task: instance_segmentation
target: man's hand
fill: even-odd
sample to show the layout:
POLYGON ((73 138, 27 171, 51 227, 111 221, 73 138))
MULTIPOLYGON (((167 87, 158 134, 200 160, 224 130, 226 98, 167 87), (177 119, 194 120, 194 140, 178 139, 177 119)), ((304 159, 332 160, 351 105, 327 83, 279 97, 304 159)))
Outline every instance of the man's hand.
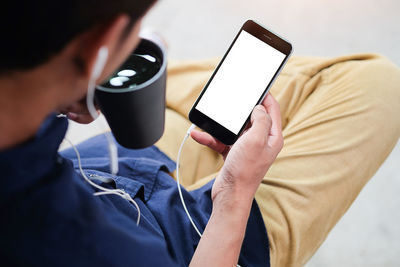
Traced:
POLYGON ((279 105, 269 93, 263 102, 252 111, 250 126, 236 142, 233 146, 226 146, 205 132, 192 131, 191 135, 194 140, 215 150, 223 155, 225 163, 217 177, 213 186, 212 192, 213 208, 211 216, 190 264, 191 267, 204 266, 235 266, 238 260, 254 195, 264 176, 283 146, 283 140, 281 126, 281 121, 279 105))
POLYGON ((227 146, 222 143, 207 133, 198 131, 192 131, 191 137, 199 143, 209 147, 221 154, 225 158, 225 163, 218 176, 213 186, 212 197, 213 201, 217 199, 221 194, 228 198, 233 194, 239 193, 242 200, 245 195, 247 199, 252 201, 255 192, 269 168, 282 148, 283 142, 280 111, 278 102, 269 93, 262 104, 255 107, 251 116, 251 122, 250 126, 236 142, 233 146, 227 146))
MULTIPOLYGON (((86 103, 86 95, 84 98, 77 102, 67 107, 63 108, 60 109, 59 112, 66 115, 69 119, 79 123, 87 124, 93 121, 93 119, 88 110, 86 103)), ((97 111, 100 115, 100 113, 97 106, 96 107, 97 111)))

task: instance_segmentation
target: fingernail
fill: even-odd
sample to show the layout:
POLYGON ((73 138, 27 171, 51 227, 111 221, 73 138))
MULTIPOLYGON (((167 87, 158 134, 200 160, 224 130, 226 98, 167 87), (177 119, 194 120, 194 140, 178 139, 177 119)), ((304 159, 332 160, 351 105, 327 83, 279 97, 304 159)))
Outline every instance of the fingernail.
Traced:
POLYGON ((254 108, 256 109, 263 112, 266 112, 264 107, 262 105, 258 105, 254 108))

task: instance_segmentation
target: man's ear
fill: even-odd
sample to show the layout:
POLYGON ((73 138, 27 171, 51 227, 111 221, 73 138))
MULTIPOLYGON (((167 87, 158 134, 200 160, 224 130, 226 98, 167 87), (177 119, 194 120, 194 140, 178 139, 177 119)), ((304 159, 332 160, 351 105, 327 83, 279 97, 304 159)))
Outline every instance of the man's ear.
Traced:
MULTIPOLYGON (((101 49, 106 47, 110 56, 118 49, 130 20, 127 15, 121 15, 105 23, 103 23, 94 26, 81 35, 76 38, 76 54, 75 60, 78 64, 80 73, 85 79, 89 79, 93 73, 95 65, 98 60, 99 52, 101 49)), ((101 73, 98 73, 99 80, 106 75, 103 74, 113 71, 111 70, 116 67, 107 63, 112 63, 108 55, 108 59, 104 64, 106 66, 101 73)))

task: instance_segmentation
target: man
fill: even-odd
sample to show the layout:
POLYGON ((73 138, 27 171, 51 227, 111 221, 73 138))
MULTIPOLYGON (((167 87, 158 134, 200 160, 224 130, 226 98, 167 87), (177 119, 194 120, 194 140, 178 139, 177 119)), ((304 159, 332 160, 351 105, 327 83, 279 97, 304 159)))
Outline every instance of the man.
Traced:
POLYGON ((137 44, 141 18, 155 1, 111 1, 69 1, 62 4, 51 2, 33 3, 29 1, 9 2, 1 18, 4 29, 0 65, 0 118, 1 212, 0 243, 3 262, 8 265, 83 266, 236 266, 294 266, 304 264, 317 248, 394 146, 400 134, 400 123, 396 117, 400 109, 400 71, 385 59, 370 54, 333 59, 297 58, 291 61, 272 89, 280 104, 281 109, 271 94, 253 111, 249 130, 231 147, 227 147, 205 133, 193 131, 192 138, 211 149, 188 143, 191 154, 185 154, 182 166, 190 166, 191 175, 183 182, 191 191, 184 191, 184 197, 196 223, 204 231, 201 239, 197 236, 181 206, 174 180, 167 174, 173 172, 174 164, 161 150, 174 159, 179 140, 188 126, 185 115, 216 62, 188 63, 170 67, 167 93, 167 121, 165 134, 155 147, 142 150, 130 150, 118 147, 120 170, 116 178, 107 173, 108 159, 106 142, 100 135, 78 145, 85 173, 103 187, 124 189, 138 204, 142 213, 140 225, 136 225, 138 212, 132 204, 116 196, 93 196, 95 189, 87 185, 76 170, 77 160, 73 150, 56 152, 66 132, 67 120, 54 115, 57 110, 68 111, 69 118, 88 123, 88 117, 80 103, 86 92, 100 48, 107 47, 109 55, 104 69, 96 82, 100 83, 122 62, 137 44))

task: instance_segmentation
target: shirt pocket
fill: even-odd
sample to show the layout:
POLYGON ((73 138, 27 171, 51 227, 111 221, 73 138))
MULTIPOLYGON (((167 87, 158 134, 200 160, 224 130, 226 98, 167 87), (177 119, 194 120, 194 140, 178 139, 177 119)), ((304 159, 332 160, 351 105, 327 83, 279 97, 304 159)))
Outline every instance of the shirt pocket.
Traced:
POLYGON ((92 181, 97 184, 108 189, 120 189, 124 191, 129 194, 132 198, 139 197, 143 199, 145 194, 139 192, 144 191, 144 185, 141 183, 132 179, 117 175, 112 175, 108 173, 97 170, 87 169, 83 171, 87 177, 92 181))

